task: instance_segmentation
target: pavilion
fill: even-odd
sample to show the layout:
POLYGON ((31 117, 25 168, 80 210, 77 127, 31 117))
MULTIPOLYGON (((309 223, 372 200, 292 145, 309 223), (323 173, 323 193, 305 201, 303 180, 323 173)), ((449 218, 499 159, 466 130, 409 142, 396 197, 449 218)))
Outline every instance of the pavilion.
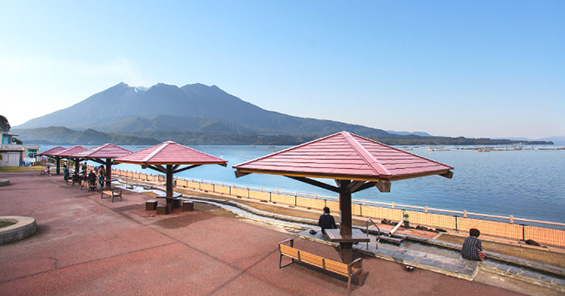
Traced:
POLYGON ((131 154, 131 151, 122 147, 117 146, 113 144, 108 143, 103 145, 80 152, 73 154, 73 157, 78 157, 87 160, 91 160, 100 164, 106 166, 106 174, 105 178, 106 188, 111 189, 111 179, 112 175, 111 168, 112 170, 113 159, 131 154))
POLYGON ((72 159, 74 159, 75 163, 75 173, 78 173, 79 169, 79 162, 83 159, 81 159, 72 155, 86 150, 88 149, 84 147, 79 145, 78 145, 71 147, 56 153, 55 156, 62 158, 66 158, 70 161, 72 159))
POLYGON ((50 158, 54 158, 56 161, 56 174, 59 175, 60 173, 60 164, 61 156, 56 155, 61 151, 66 150, 66 148, 59 146, 56 147, 52 148, 40 153, 38 153, 38 156, 46 156, 50 158))
POLYGON ((203 165, 210 164, 215 164, 227 166, 227 161, 171 141, 168 141, 115 159, 115 163, 122 163, 139 164, 143 168, 147 168, 166 174, 166 196, 167 210, 169 213, 172 209, 173 197, 173 175, 177 173, 203 165))
POLYGON ((321 138, 234 166, 236 177, 240 177, 251 173, 281 175, 335 192, 339 194, 340 220, 340 230, 326 231, 331 240, 340 243, 340 251, 343 262, 348 263, 352 261, 352 246, 354 242, 368 241, 368 236, 352 231, 352 193, 373 187, 377 187, 380 192, 390 192, 392 181, 435 175, 451 178, 453 167, 430 160, 393 147, 356 135, 344 131, 321 138), (319 179, 334 179, 336 186, 320 181, 319 179))

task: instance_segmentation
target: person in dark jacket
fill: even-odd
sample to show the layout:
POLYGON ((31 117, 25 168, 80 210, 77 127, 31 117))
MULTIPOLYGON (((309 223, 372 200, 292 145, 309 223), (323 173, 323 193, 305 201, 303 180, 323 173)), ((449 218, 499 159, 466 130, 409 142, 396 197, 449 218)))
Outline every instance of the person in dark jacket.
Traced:
POLYGON ((482 243, 480 239, 477 238, 480 236, 480 230, 473 228, 469 230, 470 236, 465 239, 461 251, 461 255, 464 259, 478 261, 483 260, 479 258, 479 249, 482 253, 482 243))
POLYGON ((67 165, 64 165, 63 171, 64 175, 64 181, 67 182, 68 182, 69 178, 69 175, 70 173, 68 168, 67 165))
POLYGON ((330 213, 330 209, 328 207, 324 207, 324 213, 320 216, 318 225, 322 228, 321 229, 322 232, 325 236, 326 233, 325 229, 333 229, 337 228, 334 218, 330 213))
POLYGON ((88 175, 88 181, 90 186, 94 185, 95 187, 96 181, 96 175, 92 169, 88 175))

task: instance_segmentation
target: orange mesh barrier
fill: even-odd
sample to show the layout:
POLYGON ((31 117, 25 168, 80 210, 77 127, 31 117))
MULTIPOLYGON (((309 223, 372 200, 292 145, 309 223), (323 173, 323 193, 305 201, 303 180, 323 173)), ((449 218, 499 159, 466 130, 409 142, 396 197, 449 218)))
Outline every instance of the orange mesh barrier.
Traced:
POLYGON ((297 206, 307 208, 322 210, 323 209, 325 205, 325 201, 322 199, 318 199, 302 197, 297 197, 297 206))
POLYGON ((195 182, 192 182, 187 180, 186 183, 187 188, 195 189, 199 189, 199 183, 195 182))
POLYGON ((271 196, 271 201, 273 202, 290 205, 294 205, 295 203, 295 198, 296 197, 292 196, 281 194, 272 193, 271 196))
POLYGON ((218 193, 226 194, 230 194, 230 187, 227 186, 215 185, 215 192, 218 193))
POLYGON ((412 211, 405 211, 409 216, 409 220, 412 225, 419 225, 435 227, 446 228, 451 229, 455 229, 456 224, 455 223, 455 217, 453 216, 422 212, 412 211))
POLYGON ((248 197, 248 191, 247 189, 237 188, 232 188, 231 191, 231 195, 233 195, 243 197, 248 197))
POLYGON ((358 204, 352 204, 352 215, 361 216, 362 216, 362 206, 358 204))
POLYGON ((183 179, 179 179, 178 181, 177 179, 177 186, 182 187, 188 187, 187 184, 187 180, 183 179))
MULTIPOLYGON (((376 219, 386 219, 394 221, 402 221, 404 212, 409 215, 409 221, 412 226, 420 225, 439 228, 456 229, 465 233, 471 228, 478 228, 482 234, 516 240, 531 239, 541 244, 565 247, 565 230, 536 226, 523 226, 518 224, 474 218, 455 217, 455 215, 420 212, 369 205, 354 204, 352 206, 352 214, 356 216, 370 217, 376 219)), ((245 188, 240 188, 178 179, 176 185, 197 190, 199 189, 242 197, 248 197, 259 200, 265 200, 288 205, 295 205, 306 208, 322 210, 325 205, 334 213, 339 213, 339 201, 320 199, 307 197, 273 193, 266 191, 249 190, 245 188)), ((112 174, 119 176, 124 176, 152 181, 165 181, 165 176, 131 172, 122 170, 113 170, 112 174)))
POLYGON ((549 228, 534 226, 524 226, 524 239, 526 240, 531 239, 541 244, 545 244, 563 247, 565 247, 565 230, 549 228))
POLYGON ((213 192, 214 190, 214 185, 212 184, 200 183, 200 189, 204 191, 213 192))
POLYGON ((270 199, 270 193, 268 192, 263 192, 259 191, 249 190, 249 197, 253 199, 260 200, 264 200, 269 201, 270 199))
POLYGON ((337 201, 333 201, 327 200, 326 202, 326 206, 329 208, 332 213, 339 213, 340 211, 339 202, 337 201))
POLYGON ((457 224, 457 229, 461 231, 466 232, 472 228, 476 228, 480 230, 481 234, 489 235, 507 238, 511 239, 518 240, 522 239, 522 229, 521 225, 502 222, 492 221, 479 219, 469 218, 464 218, 458 217, 457 224))

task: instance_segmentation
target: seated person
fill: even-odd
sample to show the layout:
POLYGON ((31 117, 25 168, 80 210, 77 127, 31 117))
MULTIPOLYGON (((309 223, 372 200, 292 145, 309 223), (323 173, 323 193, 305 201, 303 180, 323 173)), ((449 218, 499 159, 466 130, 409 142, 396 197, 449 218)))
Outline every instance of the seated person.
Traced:
POLYGON ((326 236, 326 232, 325 229, 333 229, 337 228, 334 218, 330 213, 330 209, 328 207, 324 207, 324 213, 320 216, 318 224, 321 228, 322 233, 326 236))
POLYGON ((96 175, 92 169, 88 175, 88 180, 89 186, 94 186, 95 188, 96 184, 96 175))
POLYGON ((482 251, 482 243, 480 239, 477 238, 480 236, 480 230, 473 228, 469 230, 470 236, 465 239, 461 251, 461 255, 464 259, 478 261, 482 260, 479 256, 479 250, 482 251))
POLYGON ((44 173, 44 174, 49 175, 50 175, 50 167, 48 166, 46 166, 44 173))

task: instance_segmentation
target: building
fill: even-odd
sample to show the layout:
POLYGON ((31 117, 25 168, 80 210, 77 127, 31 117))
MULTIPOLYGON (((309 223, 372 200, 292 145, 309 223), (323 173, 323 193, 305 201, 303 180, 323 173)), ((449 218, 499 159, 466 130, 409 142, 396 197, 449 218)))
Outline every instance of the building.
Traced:
POLYGON ((32 145, 25 145, 17 144, 15 137, 14 139, 15 134, 12 134, 0 132, 1 139, 0 150, 0 167, 9 166, 18 166, 35 163, 37 160, 36 154, 39 152, 40 146, 32 145))

